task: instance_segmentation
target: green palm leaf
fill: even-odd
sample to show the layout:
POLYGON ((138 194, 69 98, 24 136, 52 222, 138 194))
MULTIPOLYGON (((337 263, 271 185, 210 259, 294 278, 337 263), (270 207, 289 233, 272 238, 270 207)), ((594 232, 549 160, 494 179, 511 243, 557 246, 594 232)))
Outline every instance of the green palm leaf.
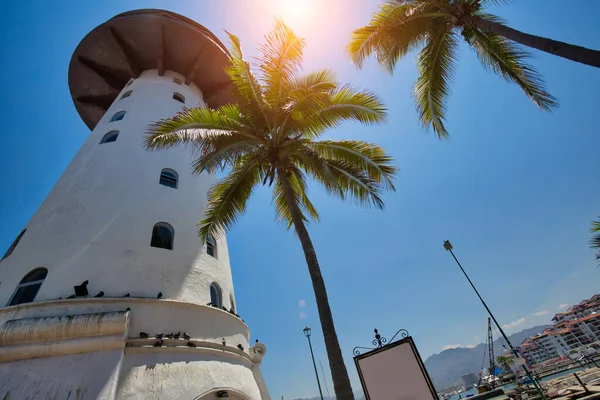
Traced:
POLYGON ((372 124, 384 122, 386 118, 386 109, 383 105, 378 96, 370 92, 358 90, 349 85, 344 85, 330 91, 330 96, 326 103, 321 105, 319 109, 313 110, 312 115, 308 115, 302 116, 300 123, 300 129, 303 129, 306 133, 315 136, 320 134, 326 129, 336 127, 343 121, 354 120, 366 124, 372 124))
POLYGON ((396 169, 391 164, 393 160, 378 146, 367 142, 350 140, 338 141, 328 140, 308 143, 307 147, 315 151, 323 159, 328 161, 333 160, 344 163, 346 165, 352 165, 366 173, 370 179, 372 179, 383 187, 394 190, 393 179, 396 169))
MULTIPOLYGON (((299 71, 302 60, 303 51, 305 43, 303 39, 296 36, 292 30, 283 23, 281 19, 276 19, 274 28, 269 34, 265 36, 265 43, 261 48, 261 54, 258 58, 259 63, 259 67, 262 72, 262 78, 265 89, 264 94, 268 103, 270 104, 273 110, 278 110, 280 106, 280 101, 288 90, 288 86, 299 71)), ((272 118, 278 118, 277 113, 272 118)))
POLYGON ((430 39, 425 47, 420 51, 417 63, 420 74, 414 89, 414 95, 420 115, 420 119, 424 126, 431 126, 439 138, 446 138, 448 134, 443 122, 445 118, 446 100, 449 93, 448 86, 455 68, 455 59, 457 42, 455 33, 447 26, 440 26, 430 39))
POLYGON ((390 72, 392 72, 398 59, 421 44, 425 38, 431 25, 431 18, 448 16, 444 13, 435 13, 435 7, 426 2, 403 2, 388 0, 383 3, 378 11, 374 14, 370 23, 365 27, 357 29, 352 33, 351 40, 347 48, 350 57, 354 64, 361 68, 367 58, 374 53, 378 62, 390 72))
POLYGON ((383 191, 381 185, 375 180, 370 177, 366 171, 362 170, 355 165, 336 160, 327 160, 326 163, 336 177, 340 189, 344 194, 343 198, 349 198, 362 206, 374 206, 380 209, 384 209, 384 203, 381 197, 383 191))
POLYGON ((148 130, 145 140, 145 147, 148 149, 156 149, 169 148, 177 144, 186 143, 193 143, 199 146, 203 145, 206 138, 215 135, 227 135, 233 132, 244 132, 248 127, 241 116, 238 105, 230 105, 223 106, 216 110, 211 110, 204 108, 187 108, 180 112, 173 118, 161 120, 151 125, 148 130))
POLYGON ((226 70, 228 74, 235 86, 238 104, 241 109, 248 117, 253 119, 254 124, 260 126, 269 127, 271 123, 268 117, 269 109, 264 97, 263 89, 258 80, 254 75, 249 64, 243 57, 242 49, 238 37, 228 32, 227 33, 231 42, 232 46, 230 50, 231 58, 230 60, 231 64, 226 70))
POLYGON ((309 115, 313 115, 319 111, 323 106, 329 102, 332 92, 338 85, 336 74, 329 70, 320 70, 315 72, 298 77, 288 84, 288 92, 286 98, 286 104, 281 108, 282 116, 282 120, 279 132, 281 135, 285 135, 296 128, 301 127, 304 116, 309 115))
POLYGON ((593 221, 590 230, 593 233, 595 233, 590 240, 590 247, 594 250, 598 251, 596 258, 600 259, 600 219, 597 221, 593 221))
POLYGON ((252 138, 236 133, 215 135, 208 138, 200 145, 193 146, 197 157, 192 163, 193 172, 198 173, 206 172, 212 173, 218 170, 222 170, 225 166, 234 162, 238 158, 246 154, 259 149, 262 141, 257 138, 252 138))
MULTIPOLYGON (((524 91, 529 98, 533 101, 542 109, 548 111, 552 108, 558 105, 556 99, 545 90, 543 81, 538 71, 533 67, 524 61, 530 55, 518 47, 513 43, 503 37, 485 32, 474 28, 471 33, 472 37, 471 45, 476 51, 483 66, 487 68, 506 79, 515 83, 524 91)), ((481 17, 495 21, 500 23, 500 19, 490 14, 486 14, 481 17)))
POLYGON ((480 2, 482 6, 495 5, 506 5, 514 2, 517 0, 481 0, 480 2))
POLYGON ((263 157, 261 153, 257 152, 238 158, 231 171, 227 176, 216 183, 211 189, 209 193, 209 198, 204 215, 204 219, 198 223, 199 235, 204 244, 209 234, 215 236, 219 234, 222 230, 228 230, 245 211, 247 202, 254 188, 260 183, 264 176, 264 171, 261 164, 263 157))

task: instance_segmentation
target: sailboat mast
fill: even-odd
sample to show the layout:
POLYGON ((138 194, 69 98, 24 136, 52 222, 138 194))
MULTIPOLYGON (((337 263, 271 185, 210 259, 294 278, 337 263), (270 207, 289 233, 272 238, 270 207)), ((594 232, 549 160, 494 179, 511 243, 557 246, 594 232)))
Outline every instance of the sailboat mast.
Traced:
POLYGON ((488 352, 489 356, 489 374, 490 374, 492 378, 490 381, 492 388, 495 387, 495 383, 493 378, 495 375, 495 361, 493 345, 493 338, 491 320, 488 316, 488 344, 489 348, 488 352))

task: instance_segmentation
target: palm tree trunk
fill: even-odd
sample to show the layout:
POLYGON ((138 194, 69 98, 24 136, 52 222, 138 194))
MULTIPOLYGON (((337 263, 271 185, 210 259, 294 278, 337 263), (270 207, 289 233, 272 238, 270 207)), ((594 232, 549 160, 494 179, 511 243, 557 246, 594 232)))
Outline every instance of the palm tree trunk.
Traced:
POLYGON ((526 46, 533 48, 574 61, 588 65, 600 68, 600 51, 591 49, 525 33, 495 22, 474 16, 470 16, 467 20, 480 29, 495 34, 502 36, 508 39, 526 46))
POLYGON ((292 217, 296 233, 298 234, 305 256, 313 286, 326 348, 335 392, 337 400, 355 400, 347 371, 339 344, 324 282, 315 250, 303 220, 301 212, 296 203, 294 194, 290 186, 283 168, 278 168, 278 174, 292 217))

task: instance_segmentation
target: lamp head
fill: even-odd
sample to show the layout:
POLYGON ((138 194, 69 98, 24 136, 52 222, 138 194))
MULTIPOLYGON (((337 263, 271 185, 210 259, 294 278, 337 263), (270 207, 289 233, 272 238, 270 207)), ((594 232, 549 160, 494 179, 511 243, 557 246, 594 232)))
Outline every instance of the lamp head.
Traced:
POLYGON ((452 245, 451 244, 448 240, 445 240, 443 245, 446 250, 449 251, 453 249, 452 245))
POLYGON ((311 335, 311 328, 309 327, 305 327, 303 330, 304 333, 306 337, 310 337, 311 335))

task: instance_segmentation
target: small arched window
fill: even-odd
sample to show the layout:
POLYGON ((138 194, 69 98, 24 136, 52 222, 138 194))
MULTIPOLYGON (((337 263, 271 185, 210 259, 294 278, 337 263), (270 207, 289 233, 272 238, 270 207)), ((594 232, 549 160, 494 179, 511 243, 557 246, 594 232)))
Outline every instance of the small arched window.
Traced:
POLYGON ((134 79, 130 79, 128 83, 127 82, 126 87, 130 86, 134 81, 134 79))
POLYGON ((8 306, 32 302, 35 298, 43 282, 47 275, 48 271, 46 268, 36 268, 28 273, 20 282, 12 296, 8 304, 8 306))
POLYGON ((173 99, 178 101, 184 104, 185 104, 185 98, 182 94, 175 92, 173 95, 173 99))
POLYGON ((154 247, 172 250, 173 249, 174 231, 172 226, 164 222, 160 222, 155 224, 152 231, 151 246, 154 247))
POLYGON ((127 112, 123 110, 114 114, 110 121, 111 122, 119 121, 123 119, 126 113, 127 112))
POLYGON ((0 261, 10 256, 18 244, 25 233, 27 229, 23 229, 15 239, 4 255, 0 261))
POLYGON ((101 144, 112 142, 114 142, 116 141, 119 134, 119 131, 111 131, 106 134, 103 137, 100 143, 101 144))
POLYGON ((130 91, 125 92, 121 97, 120 99, 124 99, 129 97, 132 94, 133 90, 128 90, 130 91))
POLYGON ((222 303, 222 293, 220 288, 218 284, 214 282, 210 284, 210 288, 211 304, 219 308, 221 308, 223 304, 222 303))
POLYGON ((217 244, 215 239, 210 233, 207 237, 207 254, 208 254, 213 257, 217 258, 217 244))
POLYGON ((160 175, 159 184, 173 188, 177 189, 178 179, 178 175, 174 170, 168 169, 163 169, 160 175))

